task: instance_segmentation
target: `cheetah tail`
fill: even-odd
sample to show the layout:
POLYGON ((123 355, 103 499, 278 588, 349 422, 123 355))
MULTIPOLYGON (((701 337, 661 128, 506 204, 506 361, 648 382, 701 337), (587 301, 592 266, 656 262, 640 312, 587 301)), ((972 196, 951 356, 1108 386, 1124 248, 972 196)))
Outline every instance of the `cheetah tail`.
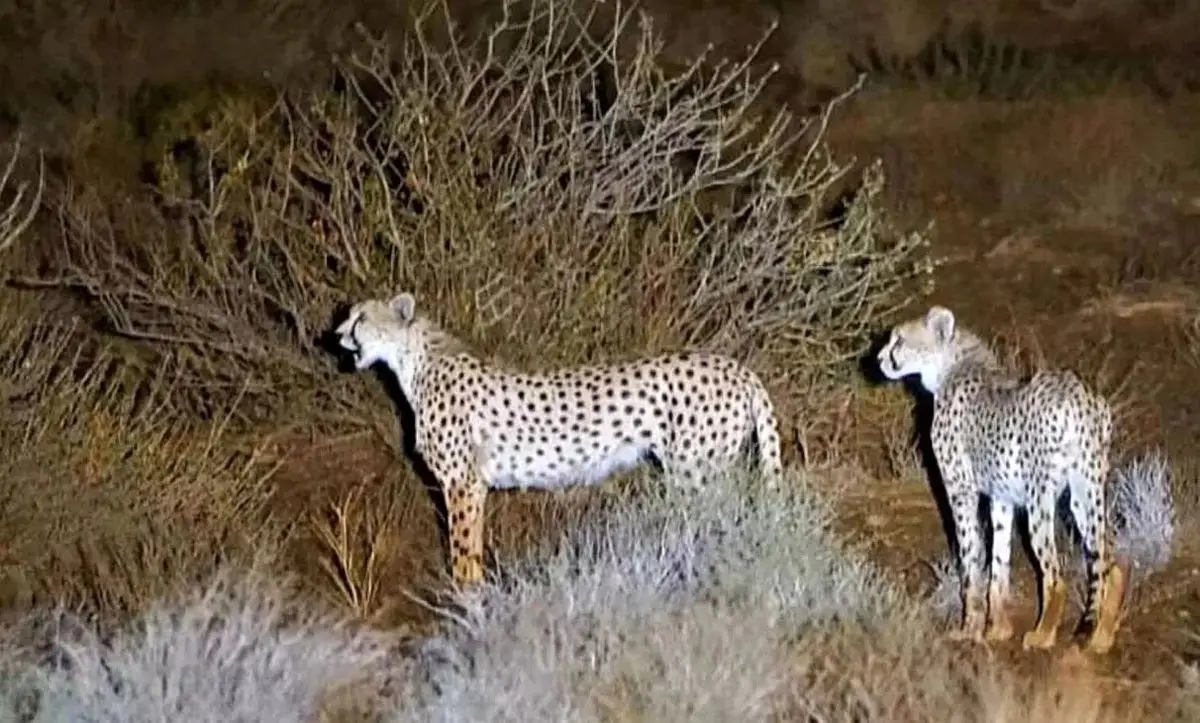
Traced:
POLYGON ((763 384, 759 380, 756 384, 752 399, 752 410, 755 426, 755 434, 758 448, 760 472, 773 483, 782 475, 781 439, 774 406, 763 384))

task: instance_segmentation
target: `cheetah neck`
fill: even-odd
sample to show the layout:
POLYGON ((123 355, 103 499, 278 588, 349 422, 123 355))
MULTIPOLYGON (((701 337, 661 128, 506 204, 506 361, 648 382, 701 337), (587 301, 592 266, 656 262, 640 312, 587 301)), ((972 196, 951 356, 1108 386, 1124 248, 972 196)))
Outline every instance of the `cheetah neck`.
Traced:
POLYGON ((414 330, 418 332, 412 336, 420 342, 411 345, 404 354, 399 354, 387 360, 387 364, 409 405, 416 414, 420 410, 422 383, 430 368, 440 360, 460 353, 466 348, 459 340, 428 319, 420 318, 414 322, 414 330))
POLYGON ((415 414, 418 410, 420 401, 419 396, 420 381, 424 373, 426 365, 426 353, 408 354, 402 357, 396 357, 388 359, 386 364, 393 375, 403 395, 415 414))
POLYGON ((986 343, 975 334, 965 329, 960 329, 956 332, 952 350, 949 359, 935 379, 923 380, 923 384, 936 396, 957 378, 977 371, 998 372, 1002 370, 994 353, 986 343))

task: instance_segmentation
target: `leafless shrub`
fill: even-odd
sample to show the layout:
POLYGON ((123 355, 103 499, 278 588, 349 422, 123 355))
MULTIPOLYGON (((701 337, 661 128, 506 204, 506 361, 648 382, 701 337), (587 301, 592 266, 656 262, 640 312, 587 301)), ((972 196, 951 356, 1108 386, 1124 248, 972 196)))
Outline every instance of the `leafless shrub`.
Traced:
POLYGON ((362 51, 341 63, 341 88, 286 98, 260 114, 233 111, 197 139, 204 165, 197 194, 164 196, 162 209, 141 214, 138 229, 115 224, 102 201, 89 191, 62 198, 64 245, 58 283, 84 290, 102 305, 115 332, 166 348, 186 348, 186 383, 218 387, 249 381, 248 397, 266 408, 316 392, 324 415, 351 408, 357 395, 331 383, 330 364, 312 344, 336 305, 389 288, 413 288, 454 328, 490 351, 502 347, 519 361, 582 358, 670 347, 718 347, 799 374, 821 374, 854 356, 870 319, 902 302, 904 281, 927 271, 921 235, 895 232, 878 207, 883 178, 879 165, 869 165, 844 215, 831 221, 824 210, 849 168, 832 160, 822 135, 837 102, 807 122, 758 112, 763 83, 746 60, 731 62, 702 57, 680 70, 667 67, 649 19, 618 5, 610 17, 600 5, 581 16, 564 0, 507 1, 502 20, 476 37, 458 34, 448 16, 424 15, 399 51, 365 36, 362 51))

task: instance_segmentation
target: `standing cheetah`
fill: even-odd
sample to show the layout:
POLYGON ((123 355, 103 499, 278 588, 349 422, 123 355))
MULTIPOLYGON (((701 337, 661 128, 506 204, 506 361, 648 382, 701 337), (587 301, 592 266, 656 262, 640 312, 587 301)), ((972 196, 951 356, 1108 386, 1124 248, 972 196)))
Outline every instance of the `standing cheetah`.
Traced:
POLYGON ((336 331, 341 346, 352 353, 360 372, 382 361, 394 375, 416 419, 415 449, 443 488, 448 512, 452 575, 457 584, 472 584, 483 578, 483 508, 488 489, 523 488, 551 489, 571 484, 594 484, 649 459, 657 461, 672 478, 689 487, 700 487, 707 471, 727 467, 744 455, 751 440, 756 440, 760 470, 774 485, 781 471, 780 439, 773 406, 758 376, 734 360, 716 355, 678 354, 614 364, 581 367, 534 374, 515 372, 471 355, 448 334, 416 311, 414 296, 403 292, 389 301, 369 300, 356 304, 336 331))
POLYGON ((1091 627, 1087 650, 1097 653, 1109 651, 1115 640, 1124 588, 1124 572, 1111 561, 1111 531, 1107 522, 1105 497, 1112 423, 1108 402, 1088 390, 1075 374, 1068 371, 1042 371, 1024 382, 1003 369, 993 352, 972 332, 956 326, 952 311, 935 305, 925 316, 896 326, 877 357, 882 372, 893 381, 916 374, 935 402, 930 439, 952 512, 964 578, 964 616, 961 629, 951 635, 956 639, 1007 641, 1014 633, 1006 611, 1010 580, 1010 562, 1014 507, 1027 510, 1033 551, 1041 573, 1039 614, 1036 627, 1023 636, 1024 649, 1054 646, 1068 591, 1060 573, 1055 531, 1057 500, 1069 489, 1071 513, 1083 543, 1089 569, 1088 606, 1080 627, 1091 627), (984 545, 977 515, 980 494, 988 497, 994 538, 986 603, 983 589, 984 545))

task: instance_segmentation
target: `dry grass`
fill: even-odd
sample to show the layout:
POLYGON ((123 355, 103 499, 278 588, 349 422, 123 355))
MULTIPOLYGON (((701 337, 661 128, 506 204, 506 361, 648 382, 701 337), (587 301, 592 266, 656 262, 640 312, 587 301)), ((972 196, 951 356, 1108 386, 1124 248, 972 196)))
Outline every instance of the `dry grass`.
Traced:
POLYGON ((170 393, 177 369, 169 361, 146 377, 75 328, 39 317, 36 299, 6 291, 0 297, 5 339, 0 347, 0 372, 7 398, 7 411, 0 422, 0 439, 9 452, 0 463, 7 492, 0 502, 7 524, 0 531, 10 603, 30 604, 58 602, 105 615, 134 613, 147 601, 171 591, 176 584, 203 578, 222 559, 257 550, 266 552, 283 538, 286 527, 271 520, 264 504, 272 469, 260 464, 253 442, 242 443, 226 430, 228 414, 207 422, 187 419, 172 406, 170 393))
MULTIPOLYGON (((36 668, 29 644, 10 637, 4 705, 33 705, 41 721, 83 715, 102 720, 147 720, 165 708, 199 721, 241 716, 310 719, 322 705, 330 715, 348 716, 348 709, 390 720, 643 720, 741 719, 763 721, 798 715, 820 719, 1006 721, 1047 714, 1082 721, 1146 720, 1143 698, 1113 689, 1065 657, 1036 684, 942 641, 930 619, 880 572, 832 539, 831 508, 812 488, 826 486, 824 479, 796 477, 783 491, 767 491, 759 480, 734 475, 701 497, 653 483, 632 489, 554 543, 502 569, 494 580, 444 611, 449 618, 441 634, 389 656, 387 639, 319 614, 292 589, 255 575, 224 573, 200 593, 165 601, 107 642, 63 624, 49 635, 50 662, 36 668)), ((1159 712, 1189 701, 1158 700, 1159 712)))
POLYGON ((314 720, 340 689, 368 678, 388 658, 388 637, 352 627, 314 605, 305 605, 292 587, 260 572, 227 569, 199 590, 160 601, 132 624, 103 639, 69 615, 47 623, 35 617, 26 621, 27 637, 42 644, 41 652, 10 637, 5 652, 6 677, 0 703, 5 719, 121 721, 150 721, 170 715, 197 721, 260 720, 314 720))
POLYGON ((386 583, 387 563, 403 552, 397 547, 404 536, 398 526, 408 519, 414 502, 414 497, 403 495, 376 480, 368 480, 361 485, 349 489, 322 514, 313 514, 310 520, 322 546, 321 567, 327 576, 325 589, 332 588, 334 599, 343 604, 358 618, 369 619, 379 611, 386 583))

